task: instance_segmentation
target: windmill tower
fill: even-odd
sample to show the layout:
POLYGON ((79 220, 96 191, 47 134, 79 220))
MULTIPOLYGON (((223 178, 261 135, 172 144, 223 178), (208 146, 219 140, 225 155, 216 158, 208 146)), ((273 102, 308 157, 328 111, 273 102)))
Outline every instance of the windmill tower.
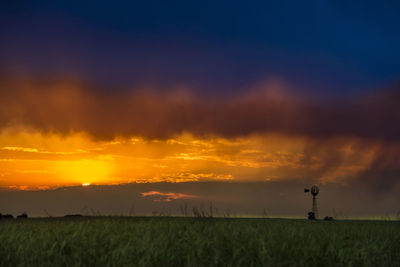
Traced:
POLYGON ((312 195, 312 212, 314 215, 316 220, 318 217, 318 213, 317 200, 316 196, 317 196, 319 192, 319 188, 315 185, 310 188, 312 189, 304 189, 304 191, 305 193, 310 192, 312 195))

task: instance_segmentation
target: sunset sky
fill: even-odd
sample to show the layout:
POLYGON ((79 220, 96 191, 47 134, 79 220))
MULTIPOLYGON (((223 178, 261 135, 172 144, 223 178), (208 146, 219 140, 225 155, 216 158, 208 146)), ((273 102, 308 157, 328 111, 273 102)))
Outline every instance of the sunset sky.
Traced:
POLYGON ((45 209, 59 215, 91 208, 103 214, 126 213, 134 202, 137 211, 146 214, 158 210, 179 212, 178 206, 187 203, 206 205, 211 202, 222 209, 257 215, 265 207, 273 215, 300 216, 310 209, 310 198, 301 190, 316 183, 321 189, 321 210, 327 214, 342 212, 347 216, 375 216, 400 212, 400 15, 400 4, 394 2, 352 1, 348 3, 333 1, 286 2, 282 1, 137 1, 125 2, 71 1, 1 1, 0 10, 0 212, 30 212, 40 217, 45 209))

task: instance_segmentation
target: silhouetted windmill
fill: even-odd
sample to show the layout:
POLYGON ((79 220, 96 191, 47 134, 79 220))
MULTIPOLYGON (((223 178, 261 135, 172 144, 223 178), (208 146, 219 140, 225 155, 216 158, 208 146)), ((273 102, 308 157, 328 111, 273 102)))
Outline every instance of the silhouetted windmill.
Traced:
POLYGON ((306 188, 304 191, 306 193, 311 191, 312 197, 313 195, 312 204, 312 212, 314 215, 316 220, 318 217, 317 198, 315 197, 317 196, 319 192, 319 188, 315 185, 311 187, 311 190, 306 188))

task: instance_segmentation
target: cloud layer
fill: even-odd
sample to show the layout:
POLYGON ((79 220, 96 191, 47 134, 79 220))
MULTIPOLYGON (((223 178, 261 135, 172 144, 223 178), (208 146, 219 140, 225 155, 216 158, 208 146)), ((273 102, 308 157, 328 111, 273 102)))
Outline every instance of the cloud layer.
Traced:
MULTIPOLYGON (((138 88, 130 90, 115 90, 95 87, 76 80, 51 80, 15 79, 3 76, 0 80, 0 130, 26 127, 38 132, 70 136, 77 132, 83 132, 91 137, 93 142, 109 142, 113 140, 129 140, 129 145, 136 145, 123 156, 131 157, 150 166, 148 162, 158 161, 145 170, 161 169, 158 175, 148 173, 142 177, 145 181, 186 180, 197 180, 209 177, 221 180, 268 180, 294 178, 306 178, 318 181, 338 181, 366 187, 373 192, 400 191, 400 114, 400 89, 395 87, 384 91, 338 99, 299 95, 282 83, 273 81, 262 84, 244 93, 232 95, 200 95, 183 88, 174 88, 166 90, 147 88, 138 88), (158 146, 146 145, 139 150, 133 136, 148 140, 159 140, 158 146), (226 143, 234 141, 233 145, 211 147, 213 138, 219 138, 226 143), (271 133, 282 138, 271 153, 270 140, 271 133), (194 138, 187 147, 179 137, 188 132, 194 138), (251 140, 251 147, 242 146, 240 151, 231 150, 242 141, 251 140), (165 172, 166 162, 180 168, 179 172, 165 172), (264 136, 266 141, 256 141, 264 136), (211 172, 208 166, 215 166, 211 172)), ((60 157, 75 156, 74 160, 86 159, 87 147, 76 147, 74 151, 60 151, 50 154, 32 144, 20 144, 5 140, 2 149, 5 156, 11 153, 31 153, 22 156, 36 155, 35 161, 39 157, 60 157)), ((92 160, 108 161, 110 156, 102 151, 90 154, 92 160)), ((119 156, 127 145, 122 145, 113 154, 119 156)))
POLYGON ((14 79, 2 77, 1 82, 0 98, 1 103, 0 114, 0 127, 25 126, 47 132, 68 133, 72 131, 85 132, 96 138, 103 139, 112 139, 116 136, 138 136, 161 139, 172 137, 187 132, 197 136, 215 135, 228 138, 245 136, 255 133, 271 132, 292 135, 302 135, 317 138, 323 138, 341 135, 386 140, 399 140, 400 136, 400 111, 398 104, 400 100, 400 91, 396 88, 373 94, 331 100, 300 96, 291 91, 281 83, 269 82, 245 93, 233 95, 200 95, 189 90, 180 88, 162 91, 149 88, 143 88, 132 90, 114 90, 94 87, 75 80, 65 80, 41 81, 29 79, 14 79))

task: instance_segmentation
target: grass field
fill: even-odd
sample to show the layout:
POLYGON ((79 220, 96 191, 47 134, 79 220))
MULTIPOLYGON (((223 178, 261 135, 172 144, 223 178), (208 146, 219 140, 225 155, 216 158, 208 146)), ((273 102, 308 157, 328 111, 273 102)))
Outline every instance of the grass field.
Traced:
POLYGON ((400 266, 400 223, 383 221, 334 221, 330 222, 280 219, 271 219, 217 218, 211 219, 152 217, 135 217, 131 218, 107 217, 93 218, 84 217, 78 218, 11 220, 0 220, 0 266, 7 266, 221 266, 400 266))

